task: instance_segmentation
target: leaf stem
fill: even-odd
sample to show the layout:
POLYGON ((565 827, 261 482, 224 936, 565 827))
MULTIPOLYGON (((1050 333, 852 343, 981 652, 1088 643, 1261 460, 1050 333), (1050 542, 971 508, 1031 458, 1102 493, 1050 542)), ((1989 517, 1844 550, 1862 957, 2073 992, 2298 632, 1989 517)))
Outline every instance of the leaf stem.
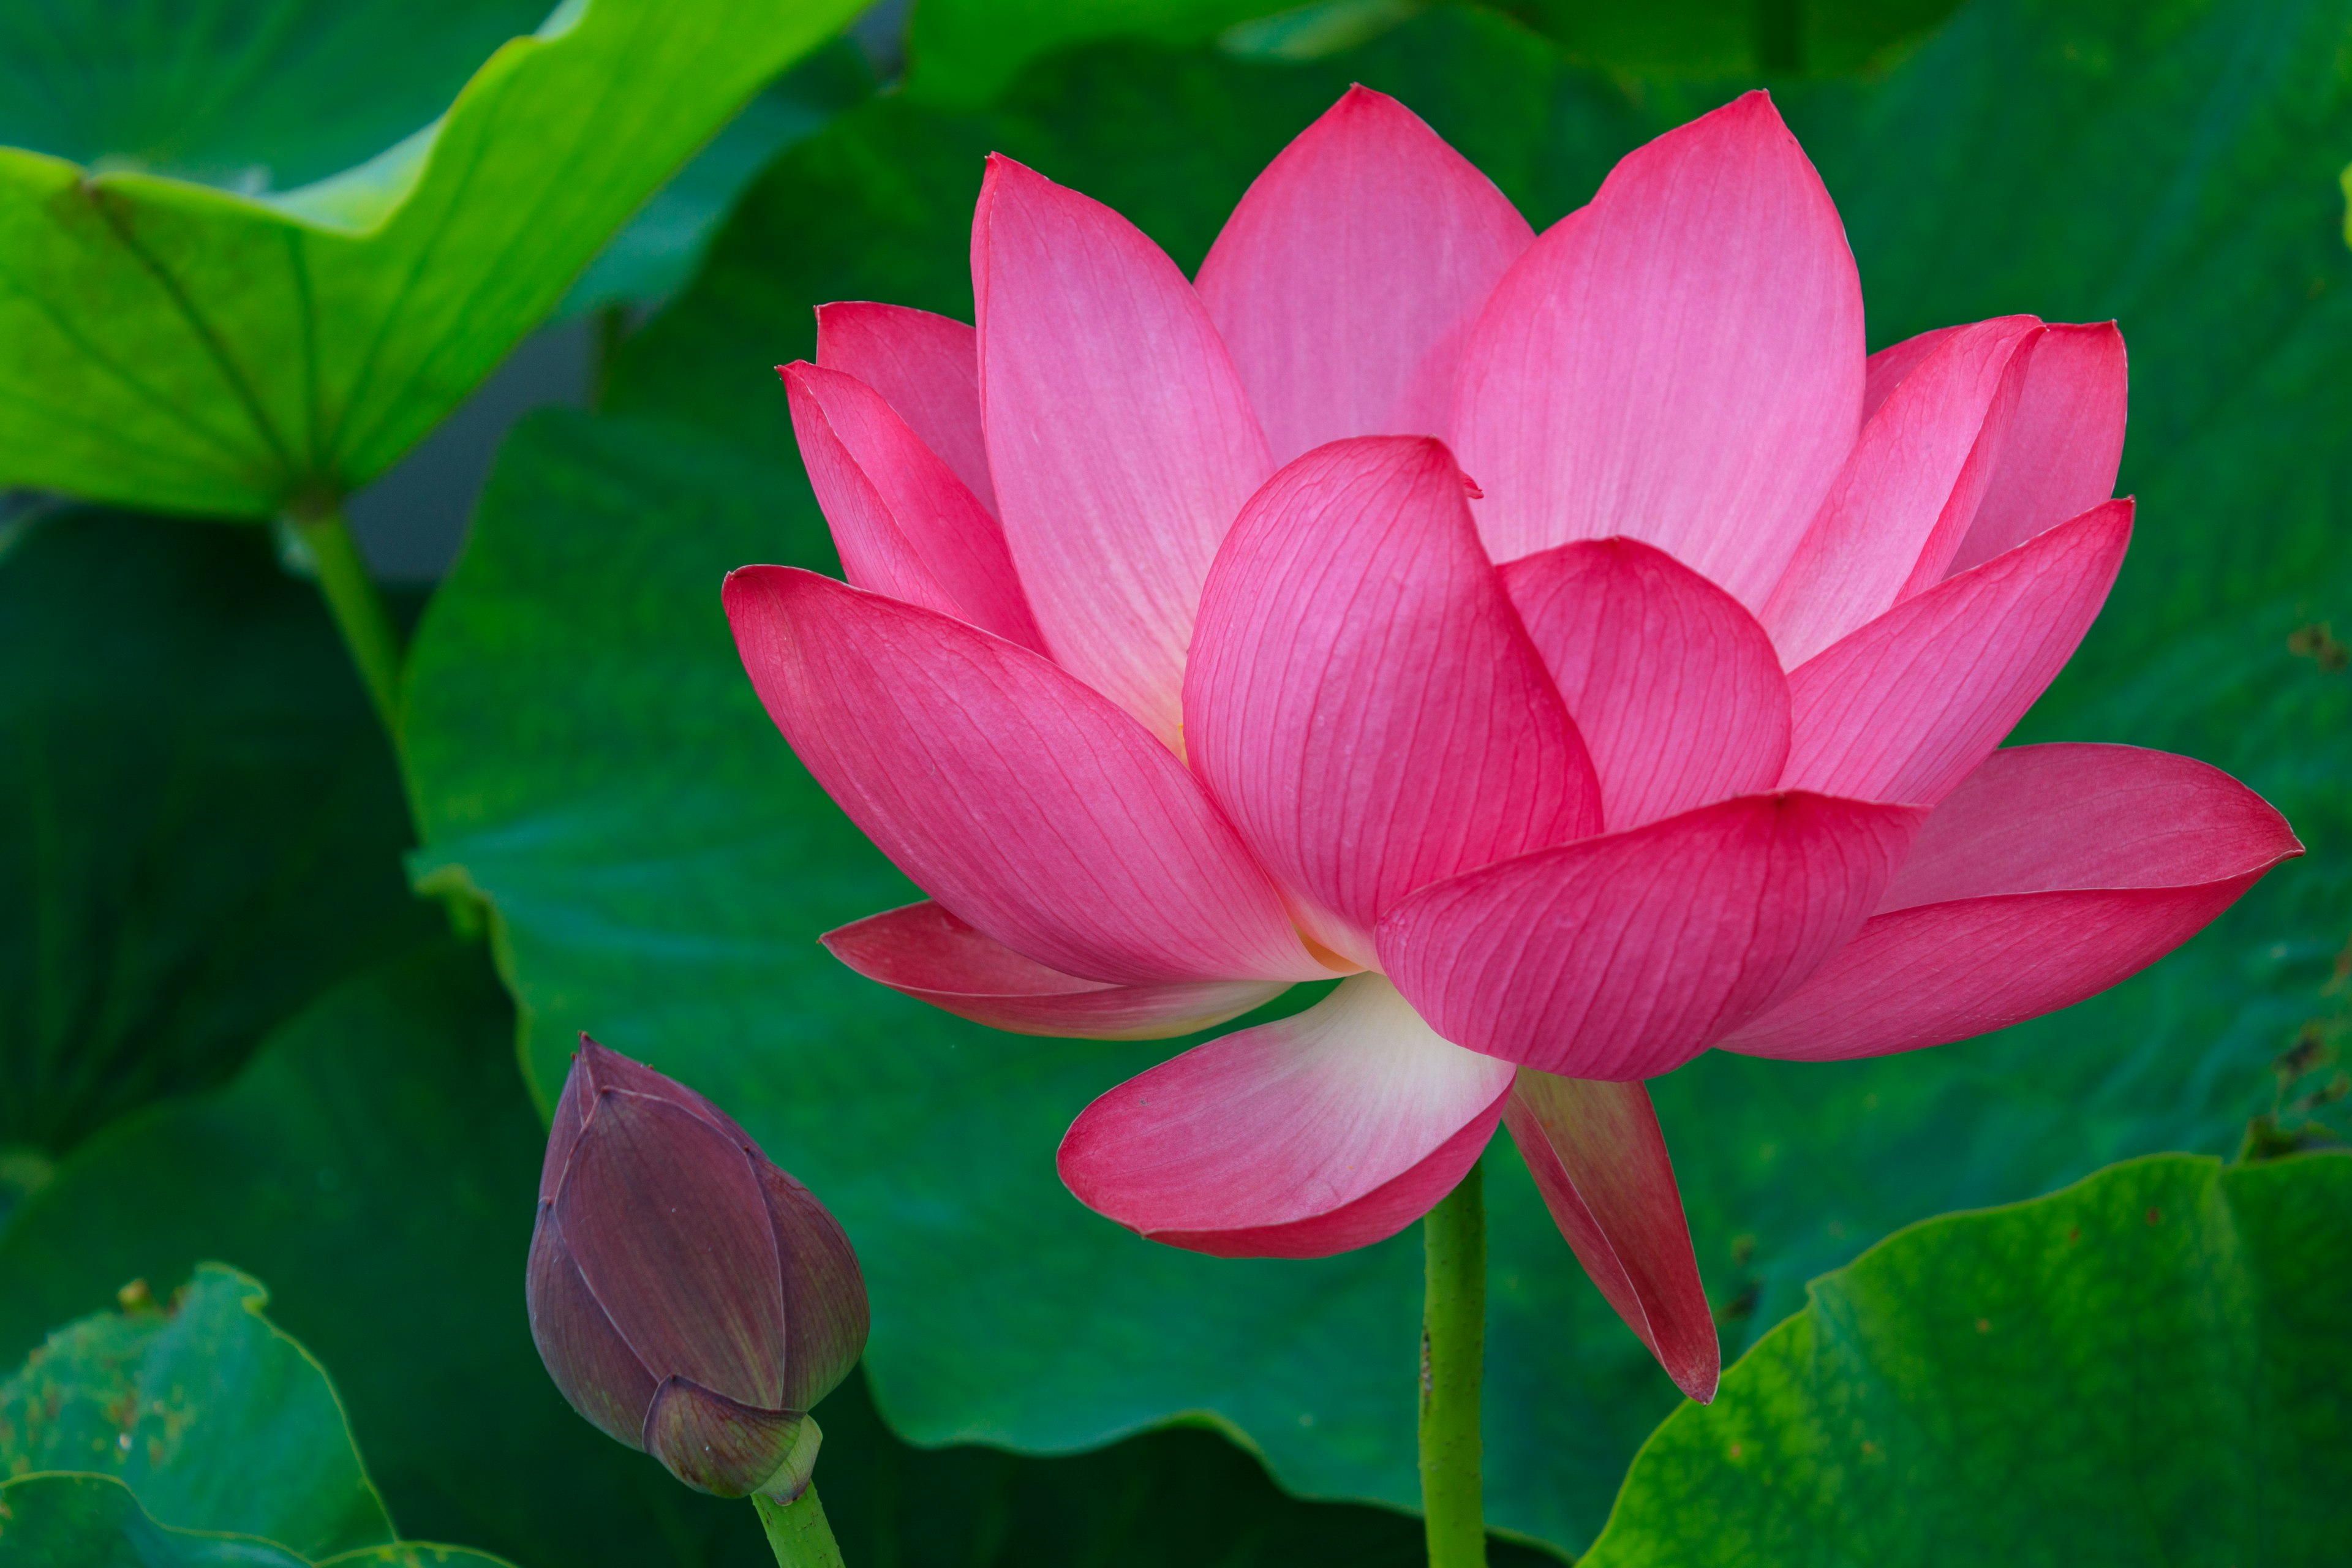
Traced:
POLYGON ((754 1494, 753 1501, 779 1568, 844 1568, 842 1557, 813 1481, 793 1502, 781 1505, 764 1494, 754 1494))
POLYGON ((1486 1242, 1481 1168, 1475 1163, 1454 1192, 1429 1212, 1424 1221, 1426 1271, 1419 1408, 1420 1465, 1430 1568, 1485 1568, 1486 1558, 1481 1500, 1480 1394, 1485 1322, 1486 1242))
POLYGON ((340 508, 332 508, 313 516, 297 516, 294 526, 316 563, 320 591, 362 679, 387 731, 397 743, 397 693, 402 656, 400 637, 340 508))

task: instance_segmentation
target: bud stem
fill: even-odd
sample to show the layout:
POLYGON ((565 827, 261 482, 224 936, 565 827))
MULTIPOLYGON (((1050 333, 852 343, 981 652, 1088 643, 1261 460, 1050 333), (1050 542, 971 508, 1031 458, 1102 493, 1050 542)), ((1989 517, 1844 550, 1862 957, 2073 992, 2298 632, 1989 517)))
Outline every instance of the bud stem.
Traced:
POLYGON ((1481 1498, 1480 1390, 1485 1320, 1486 1243, 1481 1169, 1474 1163, 1458 1186, 1424 1217, 1425 1300, 1420 1380, 1420 1463, 1430 1568, 1484 1568, 1486 1563, 1481 1498))
POLYGON ((779 1568, 845 1568, 842 1556, 813 1481, 793 1503, 781 1504, 763 1494, 755 1494, 752 1500, 779 1568))

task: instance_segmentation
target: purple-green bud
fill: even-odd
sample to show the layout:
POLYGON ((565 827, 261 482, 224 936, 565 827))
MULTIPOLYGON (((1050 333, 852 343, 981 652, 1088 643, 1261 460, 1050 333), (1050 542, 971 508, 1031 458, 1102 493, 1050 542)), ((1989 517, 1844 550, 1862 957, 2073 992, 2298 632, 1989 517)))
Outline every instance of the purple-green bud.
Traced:
POLYGON ((725 1497, 761 1493, 787 1502, 805 1489, 820 1436, 806 1412, 855 1366, 868 1332, 868 1305, 857 1261, 840 1226, 803 1186, 767 1160, 751 1136, 704 1097, 583 1036, 553 1116, 525 1287, 533 1336, 550 1373, 572 1407, 614 1438, 657 1457, 686 1485, 725 1497))

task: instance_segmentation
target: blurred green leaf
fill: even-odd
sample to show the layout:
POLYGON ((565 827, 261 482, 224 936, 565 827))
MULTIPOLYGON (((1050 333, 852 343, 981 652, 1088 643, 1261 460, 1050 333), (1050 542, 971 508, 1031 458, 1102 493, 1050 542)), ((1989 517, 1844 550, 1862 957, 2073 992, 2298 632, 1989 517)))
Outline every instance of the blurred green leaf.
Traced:
MULTIPOLYGON (((1090 1096, 1172 1048, 991 1036, 858 983, 814 945, 819 931, 911 896, 793 763, 741 677, 717 601, 720 574, 746 561, 830 562, 770 366, 808 350, 812 303, 865 297, 969 314, 965 226, 986 150, 1000 149, 1129 213, 1190 268, 1259 166, 1355 79, 1400 95, 1543 222, 1584 199, 1623 150, 1735 90, 1731 80, 1614 84, 1498 18, 1440 9, 1350 56, 1298 68, 1121 45, 1042 63, 984 116, 880 100, 789 153, 748 198, 697 287, 625 353, 605 416, 546 415, 512 440, 415 651, 408 731, 429 883, 488 898, 541 1092, 557 1081, 572 1031, 583 1026, 711 1092, 827 1196, 860 1243, 877 1310, 868 1363, 885 1415, 916 1439, 1078 1448, 1183 1412, 1213 1412, 1249 1436, 1284 1484, 1311 1495, 1414 1501, 1412 1379, 1420 1268, 1414 1237, 1317 1263, 1219 1261, 1149 1246, 1080 1210, 1054 1177, 1054 1143, 1090 1096)), ((2029 731, 2173 746, 2229 767, 2282 805, 2314 848, 2181 954, 2105 999, 1998 1037, 1906 1058, 1820 1068, 1711 1055, 1654 1087, 1730 1349, 1801 1303, 1803 1283, 1901 1226, 1953 1208, 2031 1197, 2126 1156, 2169 1147, 2233 1151, 2352 916, 2344 851, 2352 846, 2352 682, 2287 651, 2294 626, 2328 615, 2352 625, 2351 260, 2336 245, 2335 157, 2352 132, 2341 0, 2209 0, 2151 13, 2098 0, 1983 0, 1881 83, 1814 86, 1783 97, 1854 236, 1877 339, 2018 309, 2078 321, 2120 314, 2136 359, 2135 432, 2124 484, 2142 496, 2140 539, 2107 619, 2029 731)), ((1486 1489, 1495 1522, 1571 1548, 1597 1532, 1633 1451, 1677 1396, 1580 1274, 1507 1150, 1495 1152, 1486 1489)))
POLYGON ((499 1559, 465 1549, 415 1542, 385 1543, 311 1560, 260 1538, 178 1529, 159 1524, 121 1481, 104 1475, 47 1473, 0 1482, 0 1568, 505 1568, 499 1559))
POLYGON ((207 1263, 162 1310, 139 1289, 126 1289, 127 1309, 81 1319, 53 1332, 0 1390, 0 1473, 81 1470, 114 1477, 130 1488, 149 1517, 173 1528, 258 1536, 314 1556, 392 1542, 394 1531, 352 1440, 340 1403, 323 1368, 261 1315, 268 1295, 262 1284, 223 1265, 207 1263))
POLYGON ((94 171, 45 153, 0 147, 0 479, 147 508, 249 517, 329 504, 383 471, 456 405, 555 303, 611 233, 764 82, 849 16, 856 0, 575 0, 488 59, 441 119, 362 164, 297 190, 247 196, 148 173, 94 171))
MULTIPOLYGON (((167 1282, 211 1254, 247 1258, 277 1284, 273 1314, 333 1365, 359 1439, 396 1518, 409 1532, 481 1541, 539 1568, 673 1563, 754 1568, 770 1561, 751 1508, 688 1493, 653 1461, 611 1442, 562 1405, 530 1342, 520 1289, 543 1136, 504 1044, 510 1016, 476 952, 439 943, 346 986, 286 1029, 226 1091, 114 1128, 68 1161, 0 1246, 0 1355, 15 1355, 134 1275, 167 1282)), ((1397 1511, 1286 1499, 1255 1460, 1210 1431, 1164 1431, 1070 1459, 1030 1460, 983 1448, 911 1449, 885 1431, 857 1378, 818 1408, 825 1440, 819 1473, 827 1508, 853 1563, 935 1568, 1220 1563, 1234 1568, 1405 1568, 1422 1554, 1419 1521, 1397 1511)), ((1545 1560, 1498 1542, 1500 1568, 1545 1560)), ((226 1301, 238 1277, 198 1271, 226 1301)), ((5 1522, 0 1521, 0 1563, 13 1568, 5 1522)), ((795 1149, 769 1150, 795 1170, 795 1149)))
POLYGON ((2352 1473, 2352 1363, 2339 1309, 2352 1295, 2352 1156, 2322 1153, 2251 1167, 2186 1156, 2159 1156, 2109 1169, 2063 1193, 2012 1207, 1935 1219, 1897 1235, 1811 1287, 1808 1310, 1773 1330, 1727 1375, 1713 1406, 1685 1405, 1643 1448, 1590 1566, 1849 1563, 2098 1564, 2323 1563, 2342 1552, 2344 1479, 2352 1473))
POLYGON ((37 1185, 34 1147, 57 1156, 110 1120, 157 1097, 205 1088, 228 1076, 270 1028, 347 970, 403 950, 434 930, 439 917, 408 893, 397 864, 410 839, 400 781, 387 743, 314 591, 281 572, 258 531, 119 514, 67 510, 24 525, 0 567, 0 813, 12 826, 0 838, 0 1143, 31 1146, 0 1159, 0 1212, 12 1190, 37 1185))
POLYGON ((908 33, 908 91, 926 101, 958 107, 977 107, 996 97, 1029 61, 1045 53, 1093 40, 1141 37, 1176 45, 1205 41, 1231 24, 1293 8, 1277 0, 917 0, 908 33))
POLYGON ((547 0, 14 0, 0 11, 0 142, 105 169, 141 169, 248 193, 293 189, 364 161, 438 117, 477 67, 508 37, 531 30, 550 10, 547 0))
POLYGON ((1502 0, 1500 7, 1560 44, 1573 58, 1613 69, 1643 73, 1828 75, 1886 68, 1958 7, 1958 0, 1650 0, 1637 6, 1618 0, 1502 0))

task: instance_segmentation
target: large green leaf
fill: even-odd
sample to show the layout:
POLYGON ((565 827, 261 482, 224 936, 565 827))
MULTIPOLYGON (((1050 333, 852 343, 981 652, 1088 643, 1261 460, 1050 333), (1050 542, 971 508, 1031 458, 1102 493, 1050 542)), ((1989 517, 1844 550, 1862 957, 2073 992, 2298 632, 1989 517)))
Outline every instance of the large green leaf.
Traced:
MULTIPOLYGON (((84 1311, 131 1276, 169 1282, 208 1254, 247 1258, 274 1282, 274 1315, 334 1367, 356 1432, 395 1517, 407 1531, 480 1542, 541 1568, 706 1564, 751 1568, 769 1560, 751 1509, 688 1493, 653 1462, 610 1441, 565 1407, 541 1367, 525 1326, 520 1288, 542 1138, 505 1043, 510 1016, 475 952, 442 944, 352 983, 284 1031, 226 1091, 111 1129, 69 1160, 0 1247, 0 1356, 21 1353, 48 1324, 84 1311)), ((1248 1456, 1209 1431, 1160 1432, 1076 1458, 1032 1461, 978 1447, 914 1450, 889 1436, 855 1378, 817 1411, 826 1437, 818 1472, 827 1508, 853 1563, 950 1568, 974 1564, 1229 1563, 1234 1568, 1404 1567, 1420 1559, 1419 1522, 1390 1510, 1292 1501, 1248 1456)), ((1498 1564, 1542 1560, 1497 1543, 1498 1564)))
POLYGON ((1590 1568, 1843 1563, 1963 1564, 2321 1563, 2342 1555, 2346 1479, 2352 1477, 2352 1353, 2339 1310, 2352 1296, 2352 1155, 2323 1154, 2228 1169, 2207 1158, 2158 1156, 2110 1169, 2060 1194, 2008 1208, 1942 1217, 1906 1230, 1811 1286, 1808 1310, 1771 1331, 1727 1375, 1714 1406, 1685 1405, 1664 1425, 1638 1457, 1590 1568))
POLYGON ((110 1119, 157 1096, 202 1089, 227 1076, 270 1027, 348 969, 402 950, 430 931, 437 917, 408 894, 397 868, 410 834, 390 748, 313 590, 280 571, 257 531, 73 510, 30 524, 0 563, 0 813, 10 826, 0 837, 0 1140, 60 1153, 110 1119))
POLYGON ((445 116, 363 163, 298 190, 247 195, 136 170, 98 171, 45 153, 0 147, 0 480, 159 509, 251 517, 330 503, 387 468, 466 395, 551 308, 614 229, 772 75, 840 24, 855 0, 569 0, 533 36, 507 43, 474 75, 445 116))
POLYGON ((267 1289, 223 1264, 205 1264, 163 1310, 131 1289, 126 1310, 101 1312, 57 1330, 0 1388, 0 1474, 73 1470, 111 1475, 130 1488, 150 1517, 174 1528, 259 1536, 312 1556, 387 1542, 394 1536, 381 1499, 368 1479, 327 1373, 305 1350, 262 1318, 267 1289))
MULTIPOLYGON (((1063 1450, 1199 1410, 1237 1425, 1296 1489, 1411 1505, 1418 1256, 1413 1237, 1316 1264, 1217 1261, 1149 1246, 1084 1213, 1054 1179, 1054 1142, 1088 1097, 1171 1048, 1013 1038, 963 1026, 853 980, 814 947, 818 931, 909 896, 795 766, 741 678, 716 599, 720 573, 747 560, 828 561, 769 366, 807 350, 811 303, 863 297, 968 311, 964 230, 984 151, 996 146, 1129 212, 1190 267, 1260 164, 1354 78, 1400 94, 1546 222, 1589 194, 1619 152, 1738 86, 1648 81, 1632 95, 1497 19, 1441 10, 1347 58, 1297 69, 1127 46, 1046 63, 986 116, 879 100, 788 155, 748 200, 695 291, 635 342, 603 416, 548 415, 511 442, 416 650, 408 731, 430 882, 487 898, 542 1094, 583 1026, 714 1093, 829 1196, 862 1247, 877 1311, 869 1363, 885 1415, 909 1436, 1063 1450)), ((2030 726, 2036 734, 2137 741, 2194 752, 2237 772, 2284 806, 2315 848, 2185 952, 2106 999, 1999 1037, 1906 1058, 1824 1068, 1708 1057, 1655 1087, 1730 1344, 1801 1304, 1802 1283, 1900 1226, 1950 1208, 2023 1198, 2151 1149, 2232 1149, 2352 912, 2345 879, 2352 683, 2288 652, 2287 635, 2352 587, 2352 331, 2333 178, 2352 115, 2336 46, 2352 13, 2343 0, 2137 6, 1982 0, 1883 83, 1803 89, 1786 103, 1848 216, 1879 340, 2011 309, 2122 321, 2135 350, 2137 420, 2124 482, 2142 495, 2141 537, 2107 623, 2030 726)), ((1579 1273, 1507 1152, 1496 1154, 1487 1443, 1490 1518, 1568 1547, 1592 1538, 1634 1448, 1675 1395, 1579 1273)))
POLYGON ((499 1559, 467 1549, 417 1542, 390 1542, 310 1559, 263 1538, 169 1527, 156 1521, 127 1487, 110 1476, 43 1472, 0 1482, 0 1568, 507 1568, 499 1559))

